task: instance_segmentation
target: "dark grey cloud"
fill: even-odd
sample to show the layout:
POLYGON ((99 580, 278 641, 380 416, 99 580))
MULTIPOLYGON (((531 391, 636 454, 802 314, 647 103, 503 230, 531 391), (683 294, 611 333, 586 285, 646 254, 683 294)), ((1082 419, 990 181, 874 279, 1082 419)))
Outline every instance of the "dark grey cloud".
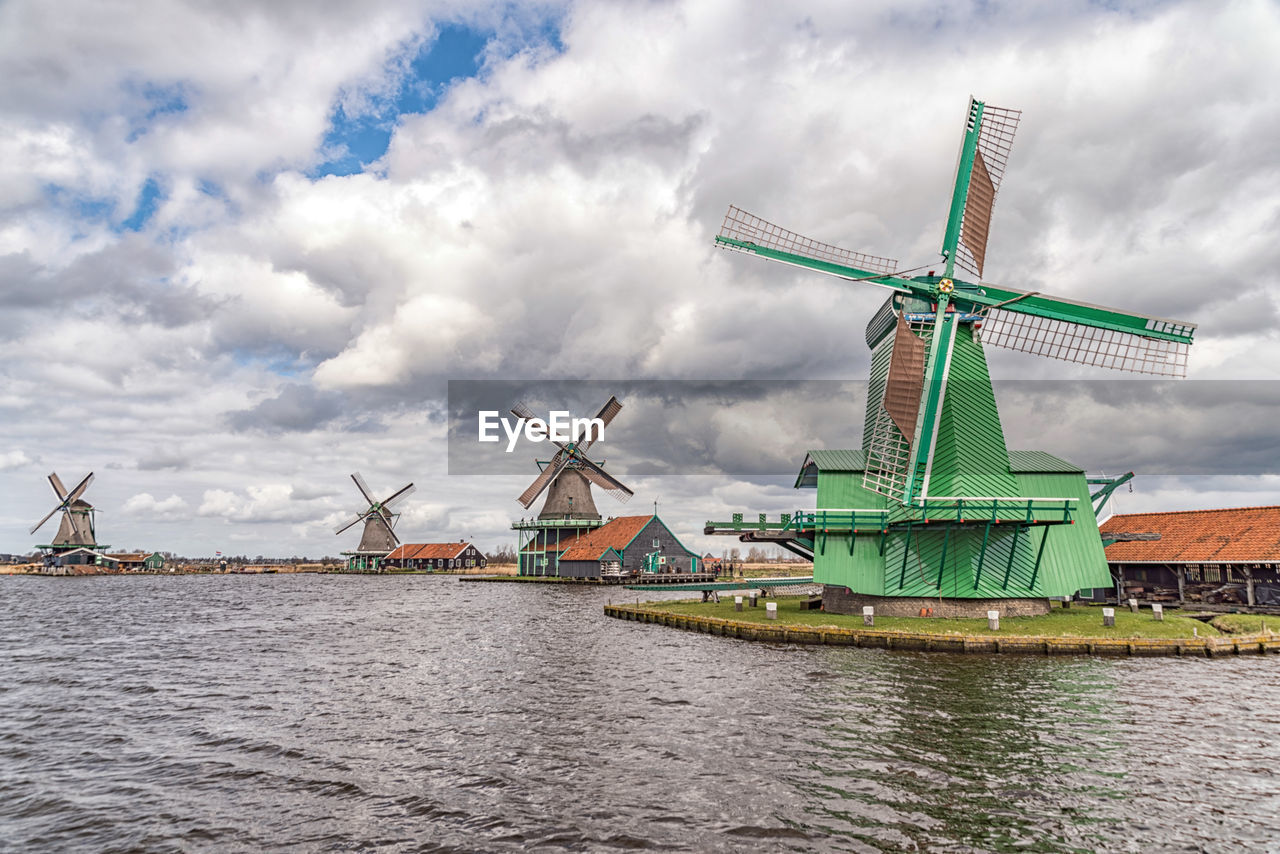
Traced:
POLYGON ((136 468, 141 471, 181 471, 190 467, 192 461, 186 454, 175 448, 156 447, 145 456, 138 459, 136 468))
MULTIPOLYGON (((505 418, 514 402, 524 401, 544 419, 552 408, 588 418, 614 393, 625 406, 591 456, 609 459, 609 471, 620 477, 711 474, 743 478, 794 475, 807 449, 861 447, 866 398, 865 381, 745 381, 708 382, 455 382, 450 384, 449 473, 535 475, 532 458, 548 459, 555 447, 521 440, 510 454, 504 432, 499 443, 478 442, 478 410, 498 410, 505 418)), ((1009 448, 1046 450, 1092 471, 1135 470, 1147 475, 1211 475, 1280 474, 1280 381, 1155 381, 1130 380, 1010 381, 994 383, 1009 448)), ((950 394, 964 400, 964 390, 953 380, 950 394)))
POLYGON ((363 411, 351 411, 344 395, 340 393, 319 391, 308 385, 291 384, 283 387, 276 397, 264 399, 250 408, 227 413, 227 422, 232 429, 240 431, 258 431, 270 434, 290 432, 310 432, 339 423, 342 430, 350 432, 369 432, 384 429, 377 414, 363 411))

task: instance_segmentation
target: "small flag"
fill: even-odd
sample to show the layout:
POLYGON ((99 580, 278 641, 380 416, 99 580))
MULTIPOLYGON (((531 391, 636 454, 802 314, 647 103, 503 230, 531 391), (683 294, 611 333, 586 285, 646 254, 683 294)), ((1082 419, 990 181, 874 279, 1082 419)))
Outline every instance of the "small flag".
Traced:
POLYGON ((215 554, 217 556, 221 556, 222 554, 222 552, 220 551, 216 551, 215 554))

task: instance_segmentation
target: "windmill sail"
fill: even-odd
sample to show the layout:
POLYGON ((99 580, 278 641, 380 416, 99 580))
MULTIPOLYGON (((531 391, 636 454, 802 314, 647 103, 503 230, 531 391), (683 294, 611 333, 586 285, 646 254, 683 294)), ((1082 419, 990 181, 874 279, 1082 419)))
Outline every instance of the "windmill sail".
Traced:
POLYGON ((1171 340, 1019 312, 1011 305, 1010 310, 994 309, 988 311, 979 334, 983 344, 1086 365, 1167 377, 1185 377, 1193 325, 1152 319, 1151 324, 1185 331, 1186 340, 1171 340))
POLYGON ((904 437, 914 437, 921 395, 924 384, 924 372, 927 346, 925 340, 914 334, 901 313, 898 320, 883 401, 883 406, 904 437))
POLYGON ((915 434, 923 390, 927 343, 911 329, 903 314, 899 313, 893 336, 892 350, 883 393, 870 433, 866 466, 863 479, 863 487, 887 497, 898 498, 905 488, 911 441, 915 434))
POLYGON ((846 278, 863 277, 876 274, 891 275, 899 268, 896 261, 850 250, 820 242, 780 227, 731 205, 727 212, 717 239, 717 244, 722 248, 754 254, 789 263, 808 261, 828 265, 827 270, 810 263, 800 265, 821 270, 846 278))
POLYGON ((60 510, 62 514, 58 530, 53 539, 53 543, 61 545, 81 545, 94 546, 95 540, 91 515, 94 507, 80 498, 94 479, 92 471, 69 492, 56 473, 52 473, 47 477, 59 500, 58 504, 29 531, 32 535, 60 510))
MULTIPOLYGON (((610 398, 597 414, 596 419, 600 420, 604 428, 607 428, 623 407, 614 395, 610 398)), ((584 452, 599 438, 601 430, 584 437, 577 447, 584 452)))
POLYGON ((983 272, 992 212, 999 187, 1003 177, 1020 117, 1021 111, 991 106, 971 99, 965 135, 962 140, 951 219, 944 243, 944 254, 955 248, 955 263, 980 278, 983 272), (972 142, 972 161, 965 157, 972 142), (962 200, 963 204, 956 220, 957 206, 962 200), (976 129, 976 140, 969 139, 976 129))
POLYGON ((566 466, 571 458, 562 450, 558 450, 549 463, 541 472, 530 485, 517 499, 526 509, 531 506, 533 502, 566 466))
POLYGON ((580 472, 587 480, 603 489, 621 503, 625 503, 634 495, 633 491, 614 478, 593 462, 584 458, 579 460, 580 472))
POLYGON ((400 543, 394 529, 398 514, 391 509, 417 489, 413 483, 409 483, 381 502, 376 501, 364 478, 358 473, 353 473, 351 477, 362 497, 368 503, 366 509, 339 525, 335 530, 335 534, 340 534, 363 521, 364 527, 357 553, 388 553, 400 543))

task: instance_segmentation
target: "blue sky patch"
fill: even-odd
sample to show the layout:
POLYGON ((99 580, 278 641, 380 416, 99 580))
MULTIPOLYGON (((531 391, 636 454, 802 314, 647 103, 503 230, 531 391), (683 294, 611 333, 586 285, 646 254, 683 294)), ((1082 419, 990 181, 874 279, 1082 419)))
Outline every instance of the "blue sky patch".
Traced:
POLYGON ((154 214, 165 196, 158 182, 153 177, 149 177, 142 186, 135 209, 131 216, 121 223, 121 230, 139 231, 154 214))
POLYGON ((44 197, 52 207, 70 212, 75 219, 93 222, 107 220, 115 213, 115 201, 108 198, 86 196, 59 184, 50 183, 43 186, 44 197))
POLYGON ((401 115, 429 112, 452 80, 475 77, 480 69, 481 55, 492 34, 455 25, 447 25, 441 29, 436 39, 423 45, 412 59, 395 95, 376 104, 374 112, 350 117, 340 105, 335 109, 330 128, 322 144, 324 150, 340 153, 317 168, 311 177, 355 174, 386 153, 392 133, 401 115))
POLYGON ((124 89, 141 101, 140 109, 146 110, 139 115, 136 111, 130 118, 130 131, 125 141, 132 143, 149 131, 157 119, 187 112, 190 108, 186 86, 180 83, 165 85, 146 83, 139 84, 131 82, 124 84, 124 89))

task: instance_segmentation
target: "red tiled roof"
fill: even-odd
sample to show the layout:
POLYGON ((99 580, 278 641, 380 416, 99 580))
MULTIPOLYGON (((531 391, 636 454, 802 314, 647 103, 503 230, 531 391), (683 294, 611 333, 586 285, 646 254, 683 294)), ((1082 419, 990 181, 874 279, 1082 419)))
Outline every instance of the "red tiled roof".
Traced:
POLYGON ((1108 532, 1160 533, 1161 540, 1118 542, 1106 547, 1106 558, 1112 562, 1225 563, 1263 563, 1280 562, 1280 506, 1254 507, 1158 513, 1114 515, 1101 526, 1104 537, 1108 532))
POLYGON ((560 560, 599 560, 610 547, 620 553, 654 517, 653 515, 619 517, 578 539, 574 545, 562 554, 560 560))
POLYGON ((465 542, 455 542, 451 543, 415 544, 403 544, 398 547, 387 556, 387 560, 448 559, 456 558, 469 544, 465 542))

